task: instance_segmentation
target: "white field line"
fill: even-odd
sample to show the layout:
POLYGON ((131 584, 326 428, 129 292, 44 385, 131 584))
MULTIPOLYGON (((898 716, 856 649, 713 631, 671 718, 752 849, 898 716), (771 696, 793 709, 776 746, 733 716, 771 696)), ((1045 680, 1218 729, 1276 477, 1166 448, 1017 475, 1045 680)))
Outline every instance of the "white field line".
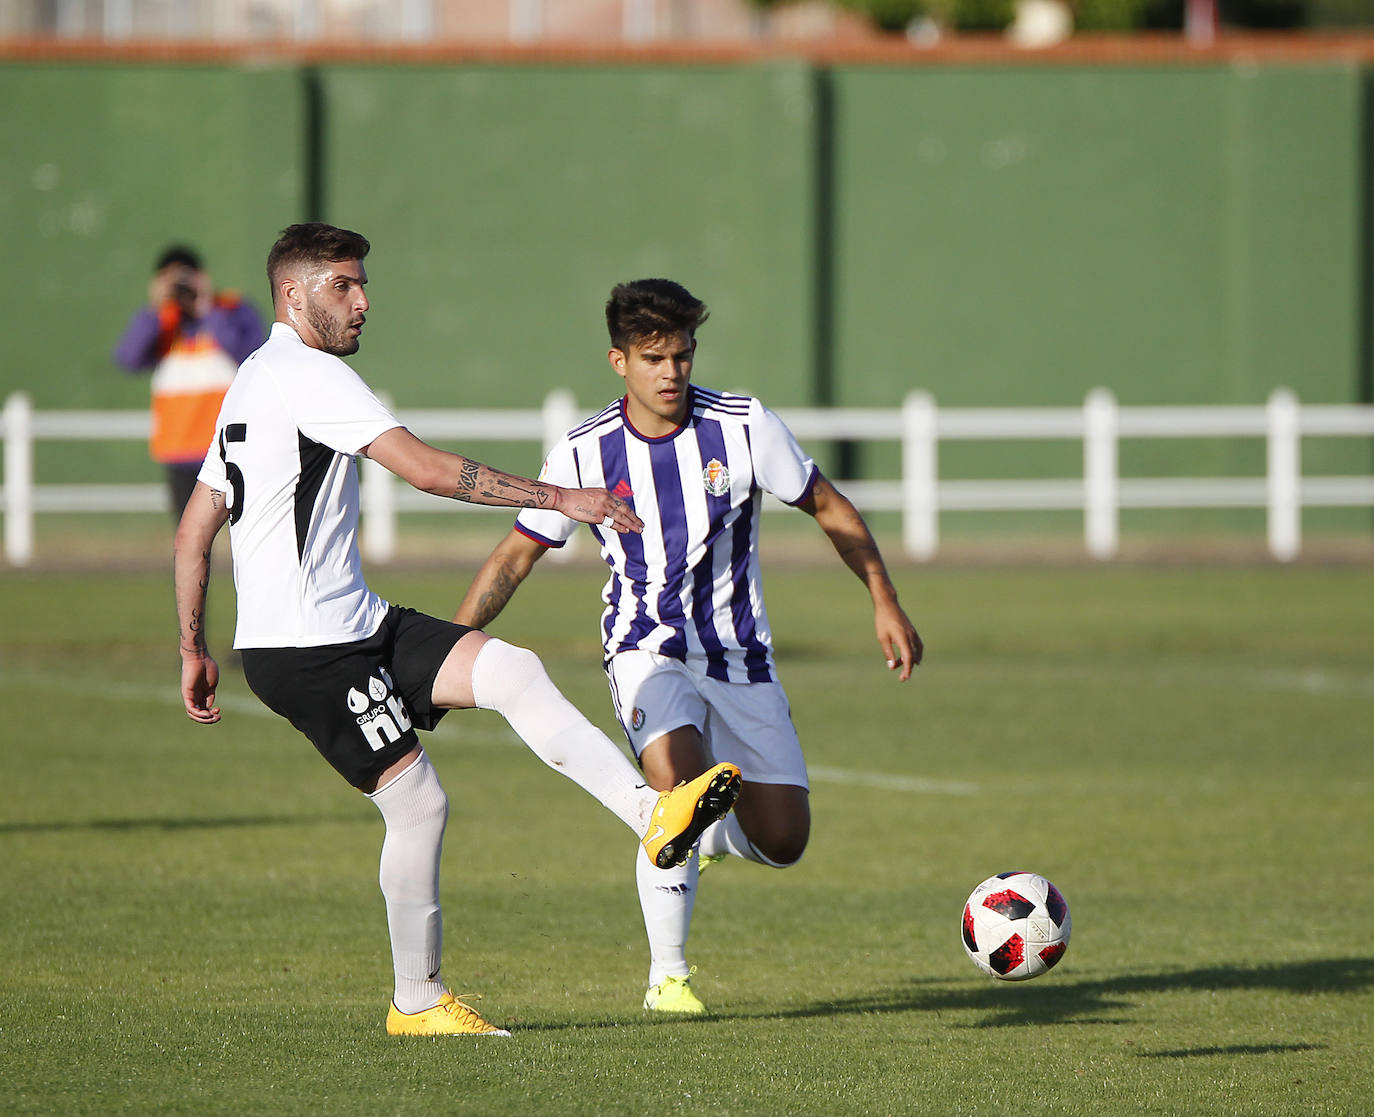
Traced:
POLYGON ((1255 681, 1266 689, 1292 689, 1314 695, 1345 695, 1352 694, 1374 698, 1374 680, 1340 676, 1319 670, 1309 670, 1296 672, 1271 671, 1257 672, 1255 681))
POLYGON ((1005 668, 1021 677, 1033 674, 1066 682, 1097 682, 1114 685, 1124 679, 1125 683, 1172 687, 1181 685, 1252 691, 1299 693, 1314 696, 1374 698, 1374 678, 1362 673, 1311 669, 1257 669, 1199 666, 1193 667, 1167 666, 1151 670, 1130 668, 1040 665, 1029 664, 1005 668))
POLYGON ((978 784, 962 781, 925 779, 917 777, 807 765, 810 778, 816 781, 866 786, 880 789, 925 794, 965 796, 977 794, 981 790, 978 784))
MULTIPOLYGON (((21 684, 26 689, 40 688, 65 692, 78 689, 83 697, 112 701, 123 701, 164 705, 181 711, 183 705, 175 682, 165 687, 135 686, 116 684, 80 684, 79 689, 55 680, 50 676, 32 675, 21 684)), ((225 714, 273 719, 278 717, 251 695, 217 695, 216 703, 225 714)), ((0 687, 11 681, 9 677, 0 678, 0 687)))
MULTIPOLYGON (((962 781, 925 779, 917 777, 820 766, 808 766, 809 775, 814 781, 866 786, 884 790, 922 794, 967 796, 978 793, 980 785, 962 781)), ((101 700, 149 703, 180 709, 182 704, 174 686, 158 687, 83 683, 80 688, 84 697, 101 700)), ((463 727, 461 731, 452 719, 445 719, 436 732, 442 735, 447 728, 453 736, 461 733, 464 744, 485 744, 522 745, 514 733, 502 724, 493 733, 486 726, 474 733, 463 727)), ((0 688, 37 689, 66 692, 73 688, 51 675, 35 672, 15 672, 0 675, 0 688)), ((216 703, 226 715, 281 720, 251 695, 224 694, 217 697, 216 703)))
MULTIPOLYGON (((1211 685, 1294 692, 1317 696, 1338 695, 1374 698, 1374 680, 1357 675, 1340 674, 1319 670, 1283 670, 1237 671, 1223 669, 1211 672, 1190 672, 1188 678, 1191 683, 1203 683, 1202 674, 1211 674, 1211 685)), ((0 689, 44 690, 68 694, 78 689, 83 697, 109 701, 149 702, 179 709, 182 703, 173 683, 165 687, 131 686, 115 683, 74 685, 49 673, 23 671, 0 673, 0 689)), ((814 782, 855 785, 910 794, 972 796, 983 790, 978 783, 954 780, 934 780, 915 776, 812 765, 807 767, 814 782)), ((518 738, 503 724, 489 718, 480 726, 449 718, 437 728, 436 737, 460 737, 466 745, 520 745, 518 738)), ((277 716, 249 694, 221 694, 216 701, 227 716, 277 720, 277 716)), ((1165 670, 1152 677, 1156 683, 1167 683, 1178 672, 1165 670)), ((1082 679, 1098 674, 1073 668, 1065 674, 1082 679)), ((1142 675, 1136 671, 1133 678, 1140 680, 1142 675)))

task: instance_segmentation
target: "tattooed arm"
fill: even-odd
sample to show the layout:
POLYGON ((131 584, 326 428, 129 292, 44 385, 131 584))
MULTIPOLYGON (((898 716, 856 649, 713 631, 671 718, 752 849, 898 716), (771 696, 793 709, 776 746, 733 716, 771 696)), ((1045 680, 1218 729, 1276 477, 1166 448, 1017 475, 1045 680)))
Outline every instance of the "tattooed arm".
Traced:
POLYGON ((464 457, 428 445, 403 427, 395 427, 374 439, 362 452, 421 491, 457 500, 486 506, 553 509, 578 522, 603 524, 621 533, 642 531, 642 523, 625 502, 601 488, 571 489, 505 473, 464 457))
POLYGON ((457 623, 476 628, 484 628, 499 614, 548 548, 513 529, 497 546, 483 564, 466 593, 453 619, 457 623))
POLYGON ((211 566, 211 553, 214 539, 229 518, 223 494, 198 481, 176 532, 174 547, 174 588, 179 627, 179 646, 182 659, 182 695, 187 715, 201 724, 212 724, 220 719, 220 710, 213 705, 219 674, 218 666, 209 654, 205 632, 205 614, 211 566))

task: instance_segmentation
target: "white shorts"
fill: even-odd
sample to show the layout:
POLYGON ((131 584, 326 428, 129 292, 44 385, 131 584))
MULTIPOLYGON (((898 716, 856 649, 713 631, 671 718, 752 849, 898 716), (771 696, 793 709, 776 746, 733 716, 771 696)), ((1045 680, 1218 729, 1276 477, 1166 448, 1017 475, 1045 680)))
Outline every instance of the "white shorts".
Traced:
POLYGON ((779 683, 727 683, 698 674, 678 660, 647 651, 635 650, 614 655, 607 669, 615 711, 637 758, 648 744, 675 729, 690 725, 698 729, 712 763, 728 761, 738 765, 746 782, 794 785, 809 789, 806 767, 785 694, 779 683))

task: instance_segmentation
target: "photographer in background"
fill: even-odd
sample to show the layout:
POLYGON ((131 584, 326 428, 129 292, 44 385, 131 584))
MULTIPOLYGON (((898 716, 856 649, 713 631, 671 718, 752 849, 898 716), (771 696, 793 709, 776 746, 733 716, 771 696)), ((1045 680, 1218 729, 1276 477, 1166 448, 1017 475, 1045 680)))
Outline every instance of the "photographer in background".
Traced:
POLYGON ((217 292, 197 253, 183 245, 172 245, 159 254, 149 286, 148 304, 134 314, 113 353, 115 361, 130 373, 152 371, 150 456, 167 468, 174 517, 180 519, 213 435, 220 404, 241 362, 264 341, 266 330, 258 312, 235 292, 217 292))

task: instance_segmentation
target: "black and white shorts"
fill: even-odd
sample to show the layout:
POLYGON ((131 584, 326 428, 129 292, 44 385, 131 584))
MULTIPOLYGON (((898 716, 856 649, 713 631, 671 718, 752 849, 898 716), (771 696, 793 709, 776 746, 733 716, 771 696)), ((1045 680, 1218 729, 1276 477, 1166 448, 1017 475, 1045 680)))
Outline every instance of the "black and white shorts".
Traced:
POLYGON ((354 787, 368 787, 382 771, 418 745, 417 730, 432 730, 448 710, 431 705, 434 678, 453 647, 470 629, 403 607, 391 606, 375 634, 363 641, 314 647, 241 649, 245 681, 262 702, 308 737, 325 759, 354 787))

